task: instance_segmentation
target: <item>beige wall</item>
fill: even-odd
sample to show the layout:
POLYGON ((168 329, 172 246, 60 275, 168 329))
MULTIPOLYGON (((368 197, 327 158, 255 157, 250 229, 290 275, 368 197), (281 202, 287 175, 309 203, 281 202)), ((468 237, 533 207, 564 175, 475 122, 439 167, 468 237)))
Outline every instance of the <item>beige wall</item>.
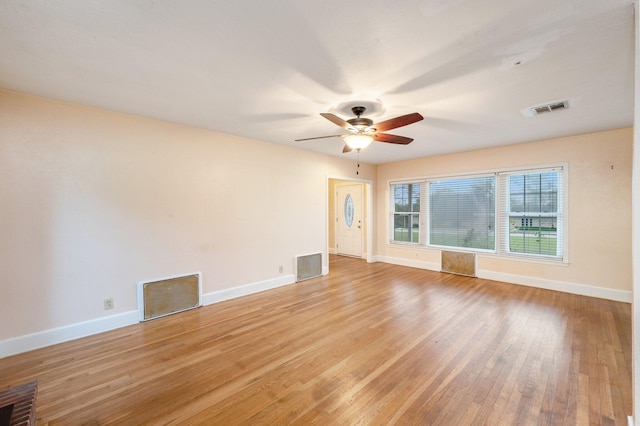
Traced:
POLYGON ((570 263, 566 266, 511 260, 489 255, 479 255, 479 267, 482 271, 591 286, 631 292, 631 183, 632 161, 632 128, 609 131, 464 153, 387 164, 378 166, 376 202, 378 215, 377 232, 377 255, 386 258, 431 264, 439 263, 439 250, 400 248, 388 243, 389 194, 388 181, 395 179, 441 175, 567 162, 569 167, 568 220, 569 227, 568 246, 570 263))
MULTIPOLYGON (((292 274, 293 255, 327 250, 332 232, 328 225, 334 207, 329 204, 328 179, 353 175, 353 161, 184 126, 109 112, 0 90, 0 236, 0 284, 3 291, 0 308, 0 341, 136 310, 136 285, 139 281, 198 271, 203 272, 205 294, 292 274), (116 309, 105 312, 102 300, 114 297, 116 309)), ((397 248, 387 243, 388 181, 392 179, 430 176, 563 162, 569 164, 569 266, 508 260, 483 254, 478 265, 483 270, 620 290, 631 291, 631 177, 632 129, 619 130, 376 166, 361 164, 359 179, 373 181, 374 253, 380 258, 439 263, 438 250, 397 248)))
MULTIPOLYGON (((0 90, 0 190, 2 205, 0 212, 0 283, 3 291, 0 300, 0 340, 136 310, 136 282, 198 271, 203 273, 204 294, 292 274, 294 255, 327 250, 327 176, 351 176, 353 161, 184 126, 89 108, 0 90), (102 300, 114 297, 115 309, 105 312, 102 300)), ((362 164, 359 175, 366 179, 375 178, 375 166, 362 164)))

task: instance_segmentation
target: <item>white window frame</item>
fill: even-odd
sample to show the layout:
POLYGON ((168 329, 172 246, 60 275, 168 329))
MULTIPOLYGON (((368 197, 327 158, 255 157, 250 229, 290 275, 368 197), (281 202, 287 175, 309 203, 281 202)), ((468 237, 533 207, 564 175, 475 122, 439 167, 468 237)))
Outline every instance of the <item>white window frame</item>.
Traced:
POLYGON ((388 239, 391 244, 408 245, 415 246, 424 245, 424 230, 423 232, 424 224, 424 192, 425 182, 421 180, 409 180, 407 181, 394 181, 390 182, 388 187, 390 192, 389 201, 389 222, 390 226, 388 239), (396 212, 395 207, 395 192, 394 187, 397 185, 405 185, 408 184, 420 184, 420 212, 396 212), (395 240, 395 214, 410 215, 418 215, 418 223, 419 231, 418 242, 408 241, 399 241, 395 240))
POLYGON ((393 246, 410 246, 415 249, 436 250, 448 249, 470 251, 489 256, 538 263, 569 264, 569 248, 568 239, 569 233, 568 212, 569 182, 569 163, 553 163, 524 167, 505 168, 497 170, 486 170, 473 173, 466 173, 393 180, 388 180, 389 196, 389 218, 388 222, 389 230, 388 245, 393 246), (491 250, 431 245, 429 240, 430 228, 429 184, 433 181, 481 177, 493 174, 496 178, 495 187, 495 249, 491 250), (558 188, 558 244, 561 244, 561 253, 556 256, 531 253, 513 253, 508 251, 508 230, 503 229, 509 224, 508 220, 509 212, 500 210, 504 202, 504 198, 509 196, 506 180, 506 176, 516 174, 522 174, 542 172, 561 169, 561 183, 558 188), (393 220, 395 211, 393 185, 408 183, 421 183, 420 231, 420 243, 393 241, 394 224, 393 220))
MULTIPOLYGON (((568 191, 567 179, 568 175, 567 164, 545 167, 539 167, 501 172, 498 175, 498 184, 500 188, 497 201, 497 225, 500 229, 500 237, 497 243, 497 254, 501 256, 525 258, 568 263, 567 240, 568 232, 567 219, 567 195, 568 191), (557 240, 556 244, 560 246, 559 254, 551 255, 532 253, 514 252, 510 251, 509 244, 510 233, 509 228, 510 215, 515 212, 511 212, 510 199, 510 189, 508 181, 510 176, 542 173, 556 171, 559 177, 557 200, 557 210, 556 214, 541 214, 540 217, 556 217, 557 231, 557 240)), ((525 212, 522 216, 526 216, 525 212)))

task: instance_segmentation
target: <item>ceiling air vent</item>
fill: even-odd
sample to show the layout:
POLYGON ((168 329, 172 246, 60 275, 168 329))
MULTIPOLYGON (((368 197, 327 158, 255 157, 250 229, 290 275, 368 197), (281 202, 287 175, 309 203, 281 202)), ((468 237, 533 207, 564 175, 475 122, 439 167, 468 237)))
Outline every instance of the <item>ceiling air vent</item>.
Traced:
POLYGON ((569 107, 569 103, 566 99, 565 101, 554 102, 546 104, 531 107, 526 110, 526 114, 523 110, 523 114, 527 116, 532 116, 539 115, 545 113, 566 109, 569 107))

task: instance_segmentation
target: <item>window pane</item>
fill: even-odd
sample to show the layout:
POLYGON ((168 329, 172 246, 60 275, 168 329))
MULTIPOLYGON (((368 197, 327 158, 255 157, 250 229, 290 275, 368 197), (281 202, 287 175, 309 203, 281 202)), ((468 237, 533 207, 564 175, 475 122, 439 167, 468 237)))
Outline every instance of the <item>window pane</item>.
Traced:
POLYGON ((541 194, 541 211, 544 213, 557 213, 557 192, 550 192, 541 194))
POLYGON ((541 212, 540 203, 540 193, 526 193, 525 196, 524 212, 541 212))
POLYGON ((394 185, 394 196, 395 212, 416 212, 420 210, 420 183, 413 183, 411 184, 400 184, 394 185))
POLYGON ((559 250, 557 226, 558 222, 558 171, 551 171, 547 172, 513 175, 509 176, 509 198, 510 204, 509 209, 510 213, 509 220, 509 251, 515 253, 524 253, 556 256, 559 250), (524 199, 524 206, 520 203, 524 199))
POLYGON ((513 192, 510 196, 510 203, 511 209, 510 207, 511 212, 524 212, 524 193, 518 194, 513 194, 513 192))
POLYGON ((394 214, 394 234, 393 241, 401 241, 410 242, 410 230, 409 226, 408 215, 394 214))
POLYGON ((430 183, 429 189, 430 199, 430 229, 429 236, 431 244, 438 245, 463 248, 494 249, 495 245, 495 177, 481 177, 450 180, 430 183))
POLYGON ((409 211, 408 187, 408 185, 395 185, 395 212, 405 212, 409 211))
POLYGON ((419 214, 394 214, 394 235, 393 240, 395 241, 419 243, 419 214))
POLYGON ((419 242, 420 228, 419 230, 420 217, 419 213, 420 209, 420 183, 409 183, 407 184, 396 184, 392 185, 393 201, 394 205, 393 226, 393 241, 408 242, 419 242))
POLYGON ((557 230, 555 226, 556 218, 546 217, 542 218, 538 217, 532 217, 510 216, 510 222, 509 245, 510 252, 519 253, 550 255, 556 256, 557 252, 557 230))

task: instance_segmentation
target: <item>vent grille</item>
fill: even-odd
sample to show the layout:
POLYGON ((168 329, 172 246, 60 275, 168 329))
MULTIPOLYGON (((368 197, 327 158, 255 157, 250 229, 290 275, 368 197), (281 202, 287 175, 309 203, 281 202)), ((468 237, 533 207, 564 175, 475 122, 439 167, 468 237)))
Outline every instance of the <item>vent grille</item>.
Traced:
POLYGON ((555 102, 542 105, 535 106, 528 109, 529 114, 526 115, 534 116, 542 114, 561 110, 569 108, 569 101, 564 101, 555 102))
POLYGON ((195 308, 200 306, 201 282, 200 273, 154 281, 142 282, 138 284, 138 301, 140 317, 140 321, 146 321, 152 319, 195 308))
POLYGON ((296 274, 296 282, 320 276, 322 275, 322 257, 321 253, 298 256, 295 258, 296 274))
POLYGON ((441 271, 444 272, 475 277, 476 275, 476 257, 475 253, 462 252, 444 251, 441 252, 441 271))

